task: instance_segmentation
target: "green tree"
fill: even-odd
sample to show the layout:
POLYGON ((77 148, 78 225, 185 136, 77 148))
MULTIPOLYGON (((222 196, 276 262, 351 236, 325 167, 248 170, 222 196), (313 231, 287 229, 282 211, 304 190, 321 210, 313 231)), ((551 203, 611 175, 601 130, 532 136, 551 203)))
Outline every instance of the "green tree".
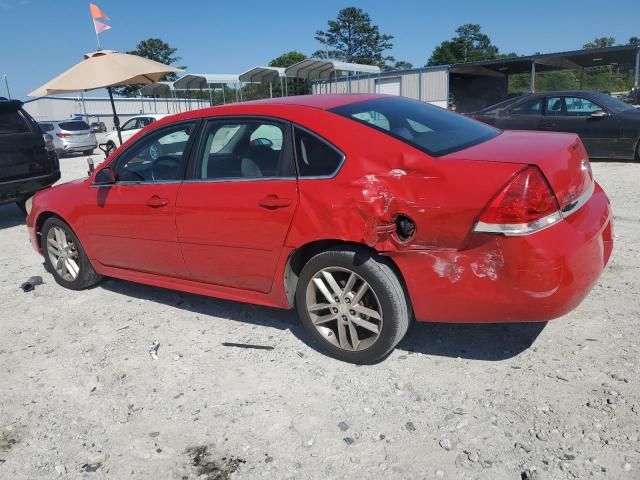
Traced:
POLYGON ((628 43, 631 45, 633 45, 640 46, 640 38, 635 36, 630 38, 628 43))
MULTIPOLYGON (((167 43, 158 38, 149 38, 138 43, 135 49, 125 53, 136 55, 168 65, 172 65, 178 62, 182 58, 176 55, 178 49, 172 47, 167 43)), ((137 95, 139 90, 139 86, 127 86, 116 89, 116 93, 129 97, 137 95)), ((170 81, 174 81, 178 76, 174 73, 169 73, 162 80, 170 81)), ((183 66, 178 68, 187 68, 183 66)))
POLYGON ((328 27, 326 31, 320 30, 316 32, 315 38, 323 47, 312 55, 317 58, 331 58, 347 62, 383 66, 390 59, 383 55, 385 51, 391 49, 393 36, 380 33, 379 27, 372 24, 370 16, 360 8, 348 7, 339 11, 336 20, 328 20, 328 27))
POLYGON ((283 54, 278 57, 273 59, 269 62, 269 66, 274 67, 286 68, 294 64, 302 61, 308 58, 307 56, 297 51, 290 51, 283 54))
MULTIPOLYGON (((480 24, 466 24, 457 28, 455 31, 457 35, 449 40, 445 40, 435 48, 426 65, 440 65, 488 60, 499 58, 499 48, 492 44, 488 35, 482 33, 480 24)), ((509 56, 515 56, 515 54, 506 54, 509 56)))
POLYGON ((615 37, 598 37, 594 39, 594 40, 583 45, 583 49, 587 49, 602 48, 611 47, 615 45, 615 37))

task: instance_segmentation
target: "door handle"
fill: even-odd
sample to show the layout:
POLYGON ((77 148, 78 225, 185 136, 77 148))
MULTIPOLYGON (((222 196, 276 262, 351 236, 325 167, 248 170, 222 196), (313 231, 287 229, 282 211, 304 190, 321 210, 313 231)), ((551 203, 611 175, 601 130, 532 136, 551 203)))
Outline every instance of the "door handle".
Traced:
POLYGON ((160 208, 168 205, 169 204, 169 200, 165 198, 162 198, 156 195, 154 195, 147 200, 146 204, 148 207, 155 208, 160 208))
POLYGON ((271 209, 283 208, 291 205, 292 201, 286 198, 281 198, 276 195, 269 195, 259 201, 259 205, 264 208, 271 209))

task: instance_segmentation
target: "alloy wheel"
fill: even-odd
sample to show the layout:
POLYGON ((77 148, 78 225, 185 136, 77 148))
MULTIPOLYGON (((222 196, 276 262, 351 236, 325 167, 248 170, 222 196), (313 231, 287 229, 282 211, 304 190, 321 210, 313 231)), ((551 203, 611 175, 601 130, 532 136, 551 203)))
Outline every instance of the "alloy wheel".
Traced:
POLYGON ((47 234, 47 250, 51 264, 59 276, 67 281, 74 281, 78 276, 80 272, 80 266, 78 250, 73 240, 64 229, 57 226, 50 228, 47 234))
POLYGON ((306 293, 306 307, 313 324, 318 331, 328 342, 341 349, 349 351, 360 351, 370 347, 379 339, 383 323, 383 315, 379 300, 371 286, 360 276, 351 270, 340 267, 327 267, 317 272, 308 283, 306 293))

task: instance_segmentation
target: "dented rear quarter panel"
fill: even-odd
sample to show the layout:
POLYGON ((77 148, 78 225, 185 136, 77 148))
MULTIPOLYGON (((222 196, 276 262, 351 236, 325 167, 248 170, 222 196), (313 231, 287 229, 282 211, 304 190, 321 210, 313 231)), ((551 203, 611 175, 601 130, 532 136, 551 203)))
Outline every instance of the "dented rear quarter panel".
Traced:
POLYGON ((341 150, 345 156, 344 164, 334 178, 299 179, 300 202, 286 244, 293 249, 315 240, 334 239, 365 244, 381 252, 389 252, 422 249, 454 250, 463 248, 470 231, 482 209, 492 197, 522 166, 517 164, 435 158, 381 132, 329 112, 320 111, 312 115, 291 119, 321 136, 341 150), (403 243, 394 233, 394 220, 400 213, 413 219, 417 226, 415 235, 403 243))

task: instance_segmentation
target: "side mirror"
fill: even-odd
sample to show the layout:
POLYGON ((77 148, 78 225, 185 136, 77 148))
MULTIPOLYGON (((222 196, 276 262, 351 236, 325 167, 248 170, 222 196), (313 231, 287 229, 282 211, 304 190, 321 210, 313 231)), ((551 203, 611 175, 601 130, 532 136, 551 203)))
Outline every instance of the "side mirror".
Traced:
POLYGON ((608 117, 609 115, 608 113, 602 110, 599 110, 592 112, 590 116, 592 118, 596 118, 598 119, 608 117))
POLYGON ((111 167, 107 167, 98 171, 94 178, 94 184, 99 185, 110 185, 116 183, 115 173, 111 167))

